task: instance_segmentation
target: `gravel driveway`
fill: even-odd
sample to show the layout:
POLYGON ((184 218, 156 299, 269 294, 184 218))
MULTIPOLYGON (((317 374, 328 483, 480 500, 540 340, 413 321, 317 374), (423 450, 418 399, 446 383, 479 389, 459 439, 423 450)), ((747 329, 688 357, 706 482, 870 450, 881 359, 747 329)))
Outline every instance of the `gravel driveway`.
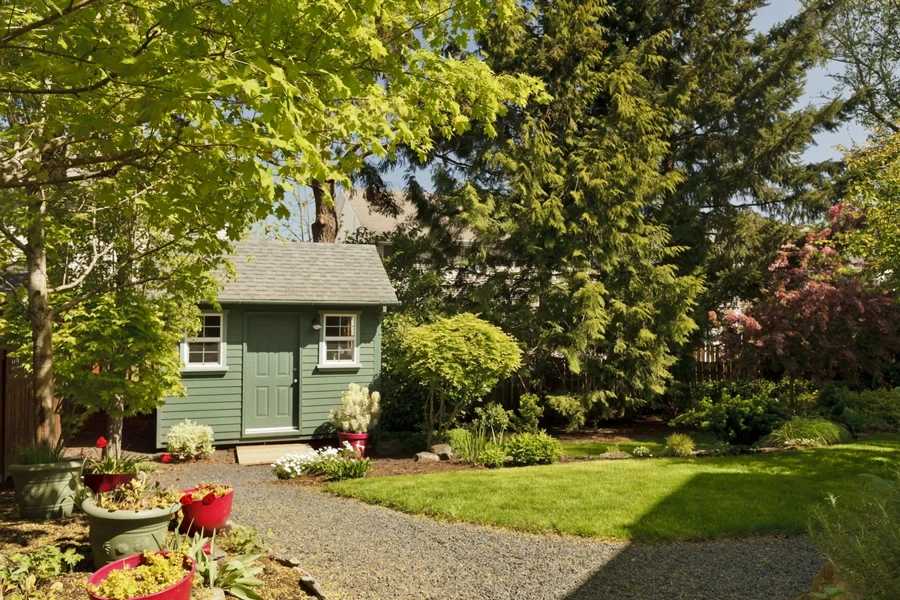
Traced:
POLYGON ((329 495, 318 489, 275 483, 269 467, 186 465, 161 477, 164 483, 183 487, 203 481, 233 482, 237 495, 233 516, 234 521, 273 532, 269 543, 277 553, 300 559, 305 570, 318 579, 331 599, 426 599, 705 600, 778 600, 795 598, 807 591, 822 562, 807 538, 753 538, 734 542, 679 543, 662 546, 616 543, 550 535, 524 534, 466 524, 443 523, 329 495))

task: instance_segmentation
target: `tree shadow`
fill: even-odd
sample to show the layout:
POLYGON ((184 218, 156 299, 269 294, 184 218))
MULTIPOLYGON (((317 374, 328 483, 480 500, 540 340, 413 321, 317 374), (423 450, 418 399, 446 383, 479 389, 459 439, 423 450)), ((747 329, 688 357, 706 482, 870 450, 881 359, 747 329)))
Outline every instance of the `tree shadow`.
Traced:
POLYGON ((31 521, 19 518, 18 509, 11 485, 4 484, 0 491, 0 553, 19 551, 30 551, 45 545, 57 545, 63 547, 75 547, 83 554, 90 551, 87 530, 82 524, 83 517, 79 516, 58 520, 40 521, 31 521))
POLYGON ((766 456, 747 456, 730 459, 707 459, 723 466, 722 471, 698 473, 628 526, 633 538, 661 543, 671 539, 705 540, 724 529, 737 538, 660 544, 633 543, 625 546, 616 556, 591 574, 579 587, 564 597, 568 600, 602 599, 607 600, 718 600, 725 598, 772 600, 796 598, 809 591, 810 584, 823 562, 805 533, 811 507, 824 500, 829 493, 843 494, 864 483, 863 472, 887 471, 900 453, 895 447, 874 449, 846 448, 838 452, 799 452, 779 455, 777 462, 766 456), (742 471, 727 472, 730 462, 740 460, 742 471))

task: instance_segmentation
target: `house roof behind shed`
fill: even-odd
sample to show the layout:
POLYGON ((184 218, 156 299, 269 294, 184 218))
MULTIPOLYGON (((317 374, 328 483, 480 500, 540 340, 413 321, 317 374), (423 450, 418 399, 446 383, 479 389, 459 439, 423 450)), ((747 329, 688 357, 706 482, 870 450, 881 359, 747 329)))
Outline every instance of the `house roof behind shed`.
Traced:
POLYGON ((236 278, 223 284, 218 300, 222 303, 338 304, 342 305, 365 304, 397 304, 397 298, 375 246, 366 245, 267 241, 248 241, 235 244, 235 254, 229 258, 236 270, 236 278))

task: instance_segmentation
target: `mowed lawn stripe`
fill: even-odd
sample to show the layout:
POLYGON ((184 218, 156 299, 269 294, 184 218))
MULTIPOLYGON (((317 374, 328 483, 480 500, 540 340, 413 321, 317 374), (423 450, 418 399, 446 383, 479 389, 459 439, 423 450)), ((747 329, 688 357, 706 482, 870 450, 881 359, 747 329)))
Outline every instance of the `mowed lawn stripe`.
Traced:
POLYGON ((900 435, 889 435, 858 443, 826 448, 761 455, 696 459, 665 459, 579 462, 556 465, 374 478, 329 484, 329 491, 413 513, 537 532, 551 532, 603 538, 655 542, 806 532, 811 507, 825 500, 828 494, 845 494, 864 485, 863 473, 883 474, 900 460, 900 435))

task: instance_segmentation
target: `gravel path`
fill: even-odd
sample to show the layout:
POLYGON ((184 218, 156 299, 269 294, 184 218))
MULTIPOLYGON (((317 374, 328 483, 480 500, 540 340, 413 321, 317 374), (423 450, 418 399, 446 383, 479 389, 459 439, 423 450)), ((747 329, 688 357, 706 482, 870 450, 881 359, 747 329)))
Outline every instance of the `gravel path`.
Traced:
POLYGON ((757 538, 734 542, 679 543, 662 546, 616 543, 551 535, 532 535, 470 525, 438 522, 347 499, 338 498, 317 489, 274 483, 269 467, 203 466, 176 470, 161 477, 164 483, 182 487, 202 481, 233 482, 237 495, 233 515, 234 521, 273 532, 270 545, 279 553, 301 560, 303 568, 319 580, 331 599, 411 599, 670 600, 779 600, 795 598, 805 592, 822 563, 806 538, 757 538))

